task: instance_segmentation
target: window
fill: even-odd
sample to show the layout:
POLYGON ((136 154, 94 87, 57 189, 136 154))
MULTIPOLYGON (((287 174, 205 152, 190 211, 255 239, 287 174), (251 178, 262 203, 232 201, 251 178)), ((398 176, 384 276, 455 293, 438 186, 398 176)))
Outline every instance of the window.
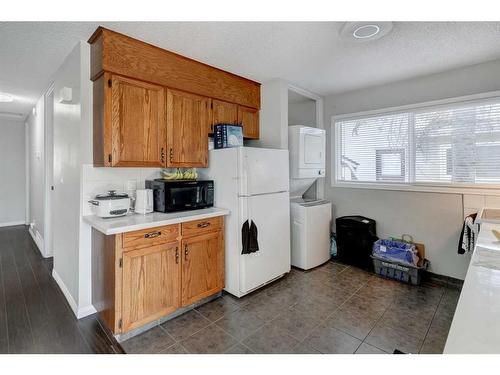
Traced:
POLYGON ((405 181, 405 149, 376 149, 376 169, 377 181, 405 181))
POLYGON ((402 112, 383 113, 371 116, 344 118, 335 121, 337 154, 336 167, 336 182, 386 184, 477 185, 500 184, 500 98, 491 99, 434 106, 418 107, 402 112))

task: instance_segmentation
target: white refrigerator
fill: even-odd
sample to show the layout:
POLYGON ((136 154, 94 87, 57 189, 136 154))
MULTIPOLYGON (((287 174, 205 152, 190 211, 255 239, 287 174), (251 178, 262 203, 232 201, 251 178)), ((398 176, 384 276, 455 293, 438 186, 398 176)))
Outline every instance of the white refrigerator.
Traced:
POLYGON ((244 296, 252 291, 289 272, 291 267, 290 234, 289 169, 288 150, 245 147, 213 150, 209 150, 209 168, 200 171, 201 177, 214 180, 214 206, 229 209, 231 213, 225 217, 225 290, 238 297, 244 296), (249 254, 242 254, 242 225, 246 220, 254 222, 257 226, 259 251, 249 254))

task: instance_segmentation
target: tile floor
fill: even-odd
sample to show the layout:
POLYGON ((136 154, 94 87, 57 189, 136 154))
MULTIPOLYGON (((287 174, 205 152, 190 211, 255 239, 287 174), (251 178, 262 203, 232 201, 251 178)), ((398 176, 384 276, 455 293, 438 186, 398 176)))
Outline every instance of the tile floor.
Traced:
POLYGON ((294 353, 347 353, 372 354, 393 353, 395 349, 408 353, 442 353, 459 295, 459 291, 431 284, 415 287, 384 279, 356 268, 332 262, 307 272, 294 269, 285 277, 239 300, 228 294, 122 343, 124 350, 128 353, 294 353))

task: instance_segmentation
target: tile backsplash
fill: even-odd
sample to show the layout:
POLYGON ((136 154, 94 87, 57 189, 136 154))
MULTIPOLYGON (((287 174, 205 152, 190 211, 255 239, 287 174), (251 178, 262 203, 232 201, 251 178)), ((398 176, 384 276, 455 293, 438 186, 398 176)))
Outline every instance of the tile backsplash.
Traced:
POLYGON ((119 192, 126 192, 132 195, 136 189, 143 189, 145 185, 145 180, 160 178, 161 168, 115 168, 95 167, 90 164, 85 164, 82 169, 82 187, 83 191, 82 198, 82 209, 83 215, 92 215, 91 205, 87 202, 98 194, 103 194, 110 190, 116 190, 119 192))

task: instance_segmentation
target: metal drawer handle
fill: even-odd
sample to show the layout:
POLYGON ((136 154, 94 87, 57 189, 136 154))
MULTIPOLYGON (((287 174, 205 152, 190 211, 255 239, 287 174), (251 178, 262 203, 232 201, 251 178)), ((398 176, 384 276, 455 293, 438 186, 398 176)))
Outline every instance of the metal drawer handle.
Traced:
POLYGON ((144 236, 144 238, 148 239, 149 238, 155 238, 161 235, 161 231, 156 231, 154 232, 146 233, 144 236))
POLYGON ((210 226, 210 222, 204 222, 197 224, 197 227, 200 228, 205 228, 209 226, 210 226))
POLYGON ((179 262, 179 253, 178 249, 179 251, 178 247, 176 247, 175 256, 175 261, 177 265, 179 262))
POLYGON ((184 257, 185 261, 188 261, 188 255, 189 251, 188 249, 188 245, 185 245, 184 257))

